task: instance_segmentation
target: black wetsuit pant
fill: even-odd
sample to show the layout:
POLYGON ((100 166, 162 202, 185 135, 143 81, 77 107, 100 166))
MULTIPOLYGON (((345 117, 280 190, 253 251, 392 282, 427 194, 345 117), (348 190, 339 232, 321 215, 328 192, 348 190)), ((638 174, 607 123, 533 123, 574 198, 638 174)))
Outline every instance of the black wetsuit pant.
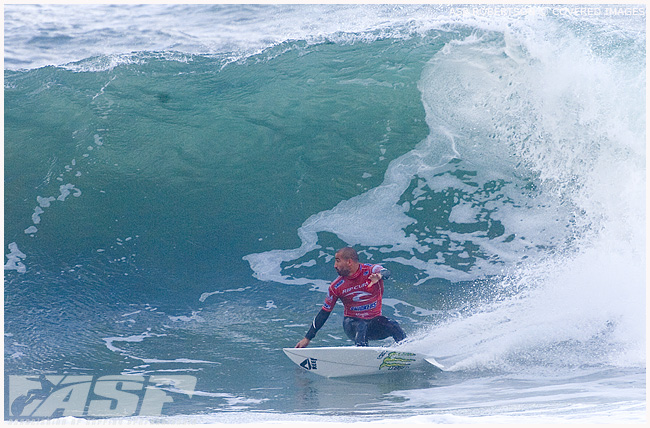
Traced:
POLYGON ((351 317, 344 317, 343 326, 345 333, 350 339, 355 341, 355 346, 368 346, 368 340, 381 340, 386 338, 392 336, 395 342, 399 342, 406 338, 406 335, 397 322, 384 316, 378 316, 368 320, 351 317))

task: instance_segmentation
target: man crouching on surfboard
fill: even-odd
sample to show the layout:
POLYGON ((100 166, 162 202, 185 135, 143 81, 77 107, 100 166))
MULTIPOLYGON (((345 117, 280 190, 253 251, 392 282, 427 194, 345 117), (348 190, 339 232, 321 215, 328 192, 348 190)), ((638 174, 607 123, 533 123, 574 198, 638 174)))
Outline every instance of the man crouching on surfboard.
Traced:
POLYGON ((328 294, 321 309, 314 319, 311 327, 303 339, 297 343, 296 348, 302 348, 307 347, 318 331, 325 324, 339 297, 344 305, 344 316, 343 327, 345 332, 350 339, 355 341, 356 346, 368 346, 368 340, 380 340, 392 336, 397 343, 401 341, 407 337, 397 322, 381 315, 382 298, 384 289, 383 279, 390 277, 390 272, 380 265, 364 264, 359 263, 357 252, 352 248, 346 247, 339 250, 335 256, 335 269, 340 276, 330 284, 328 294))

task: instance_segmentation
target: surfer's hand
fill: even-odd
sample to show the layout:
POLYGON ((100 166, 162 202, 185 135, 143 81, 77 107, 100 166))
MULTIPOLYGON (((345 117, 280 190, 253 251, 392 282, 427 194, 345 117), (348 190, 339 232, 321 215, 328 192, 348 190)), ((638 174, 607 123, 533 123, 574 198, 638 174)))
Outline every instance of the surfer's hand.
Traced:
POLYGON ((310 342, 310 340, 306 338, 304 338, 296 344, 295 348, 304 348, 308 346, 310 342))
POLYGON ((382 275, 378 273, 374 273, 370 275, 369 274, 368 278, 371 282, 370 281, 370 285, 373 285, 382 279, 382 275))

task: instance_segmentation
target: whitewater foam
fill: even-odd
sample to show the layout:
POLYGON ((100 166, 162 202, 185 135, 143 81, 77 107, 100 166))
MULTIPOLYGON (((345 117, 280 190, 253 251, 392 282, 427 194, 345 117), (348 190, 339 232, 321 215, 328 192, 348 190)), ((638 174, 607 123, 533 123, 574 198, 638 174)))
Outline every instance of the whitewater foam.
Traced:
POLYGON ((26 265, 22 262, 27 256, 20 250, 15 242, 11 242, 8 246, 10 252, 7 255, 6 253, 7 261, 4 266, 4 270, 15 270, 20 273, 26 273, 26 265))
MULTIPOLYGON (((556 343, 577 342, 576 348, 584 350, 574 359, 588 365, 600 361, 644 366, 645 330, 644 297, 645 235, 644 163, 645 153, 645 128, 637 115, 643 111, 642 88, 645 84, 637 78, 643 67, 642 63, 622 64, 598 57, 560 29, 550 25, 544 29, 537 29, 535 39, 505 37, 504 50, 472 40, 449 49, 444 53, 453 57, 434 60, 430 73, 438 78, 446 70, 438 65, 451 61, 476 64, 476 69, 450 67, 450 74, 463 79, 452 86, 468 88, 467 92, 456 93, 454 120, 493 130, 494 151, 513 146, 520 158, 535 174, 546 193, 555 195, 571 216, 573 226, 549 260, 524 266, 521 281, 537 284, 527 294, 446 327, 446 331, 476 327, 475 342, 468 338, 466 352, 472 347, 474 355, 465 364, 483 364, 524 348, 539 348, 556 343), (531 57, 509 57, 508 52, 526 53, 531 57), (485 107, 484 114, 473 109, 477 104, 485 107), (492 339, 486 338, 485 331, 493 331, 492 339), (522 58, 531 66, 521 67, 522 58), (495 66, 509 62, 514 66, 495 66), (548 36, 540 39, 540 31, 548 36)), ((467 154, 467 146, 457 148, 462 155, 477 159, 486 158, 467 154)), ((490 148, 482 144, 480 153, 489 153, 490 148)), ((436 117, 443 115, 444 107, 437 107, 436 117)), ((434 99, 448 99, 437 92, 434 99)), ((542 220, 538 228, 549 228, 542 220)), ((551 351, 547 355, 551 359, 558 355, 551 351)), ((442 334, 440 328, 432 336, 442 334)))

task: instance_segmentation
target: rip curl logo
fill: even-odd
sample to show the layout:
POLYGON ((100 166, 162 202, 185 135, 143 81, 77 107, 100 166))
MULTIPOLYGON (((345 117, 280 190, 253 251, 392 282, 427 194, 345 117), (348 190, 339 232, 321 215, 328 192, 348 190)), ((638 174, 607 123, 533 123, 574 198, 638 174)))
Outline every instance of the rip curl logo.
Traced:
POLYGON ((148 377, 127 375, 104 376, 98 377, 79 375, 56 375, 22 376, 11 375, 5 378, 5 419, 27 420, 32 419, 43 419, 67 416, 90 417, 157 416, 162 414, 164 404, 174 402, 173 397, 167 392, 173 392, 187 395, 191 398, 197 381, 196 377, 183 375, 165 376, 161 375, 148 377))
POLYGON ((352 293, 349 294, 354 296, 352 300, 356 302, 363 302, 369 299, 367 298, 374 296, 370 293, 363 291, 356 291, 352 293))

